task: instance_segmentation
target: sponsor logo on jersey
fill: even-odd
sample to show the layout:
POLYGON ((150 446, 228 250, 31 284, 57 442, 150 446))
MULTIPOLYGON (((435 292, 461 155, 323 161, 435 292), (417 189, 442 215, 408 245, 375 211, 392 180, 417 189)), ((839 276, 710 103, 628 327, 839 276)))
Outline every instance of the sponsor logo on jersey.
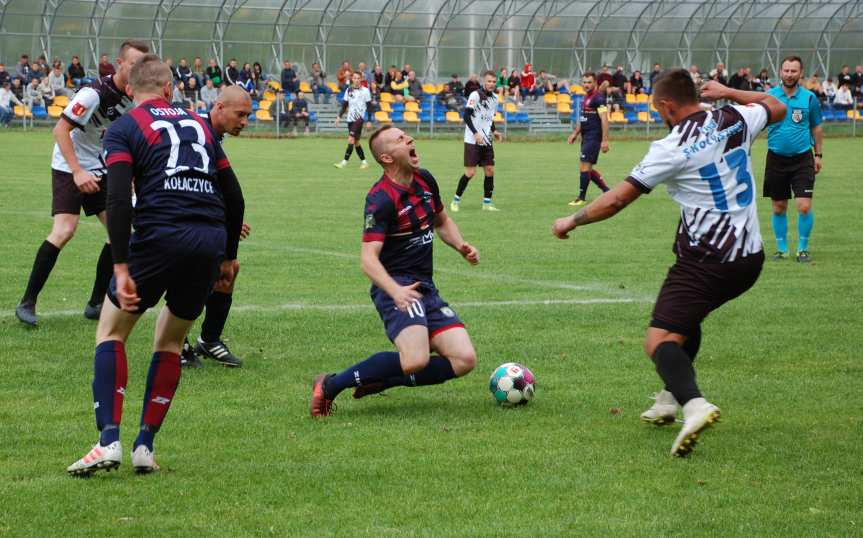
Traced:
POLYGON ((398 212, 398 216, 400 217, 408 213, 414 207, 411 203, 398 212))
POLYGON ((455 313, 451 308, 447 307, 443 307, 439 309, 445 316, 450 317, 450 318, 455 317, 455 313))
POLYGON ((716 132, 717 124, 713 119, 700 130, 704 137, 688 146, 682 149, 687 160, 691 158, 699 152, 707 148, 724 141, 735 134, 741 132, 744 127, 743 121, 739 121, 725 130, 716 132))
POLYGON ((88 110, 86 106, 79 102, 75 102, 71 110, 72 115, 76 117, 80 117, 84 115, 88 110))
POLYGON ((365 229, 368 230, 374 228, 376 224, 375 216, 371 213, 370 213, 366 215, 365 220, 365 229))

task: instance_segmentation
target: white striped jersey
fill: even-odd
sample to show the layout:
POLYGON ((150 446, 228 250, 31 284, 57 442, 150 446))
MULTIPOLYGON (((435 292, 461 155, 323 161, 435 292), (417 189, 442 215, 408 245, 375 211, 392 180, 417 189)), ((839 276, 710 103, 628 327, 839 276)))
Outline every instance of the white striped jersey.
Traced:
POLYGON ((349 87, 346 92, 345 99, 348 104, 348 108, 346 121, 349 123, 359 120, 364 120, 366 115, 367 107, 367 103, 372 100, 369 89, 364 87, 356 88, 349 87))
POLYGON ((681 206, 681 213, 674 250, 678 257, 687 257, 698 261, 729 262, 759 252, 763 249, 755 201, 756 195, 750 156, 752 143, 769 122, 769 108, 760 104, 748 105, 728 105, 715 110, 695 113, 678 123, 664 139, 653 142, 647 155, 632 171, 627 181, 647 193, 661 183, 665 183, 670 196, 681 206))
MULTIPOLYGON (((497 110, 499 99, 495 92, 488 93, 482 90, 472 92, 469 96, 466 107, 472 110, 472 114, 470 118, 476 131, 482 134, 486 142, 479 145, 492 145, 493 140, 492 129, 495 114, 497 110)), ((475 136, 471 130, 466 125, 465 129, 464 142, 470 144, 476 144, 475 136)), ((465 117, 466 122, 469 118, 465 117)))

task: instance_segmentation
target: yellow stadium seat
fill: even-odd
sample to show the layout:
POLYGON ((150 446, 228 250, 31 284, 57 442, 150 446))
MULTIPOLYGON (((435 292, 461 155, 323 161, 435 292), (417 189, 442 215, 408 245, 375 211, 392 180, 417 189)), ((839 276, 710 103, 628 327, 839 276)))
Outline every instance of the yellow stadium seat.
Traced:
POLYGON ((458 112, 452 111, 448 111, 446 114, 446 121, 449 123, 459 123, 459 125, 462 121, 461 117, 459 116, 458 112))
POLYGON ((272 104, 272 100, 264 99, 259 102, 259 109, 264 109, 269 110, 272 104))
POLYGON ((443 83, 439 83, 441 84, 437 84, 435 88, 435 93, 439 93, 443 91, 445 87, 445 84, 443 83))
POLYGON ((626 104, 636 104, 637 100, 635 94, 628 93, 627 95, 626 93, 625 100, 626 104))
POLYGON ((419 123, 420 121, 415 111, 406 111, 404 114, 404 121, 408 123, 419 123))
POLYGON ((53 118, 59 118, 61 115, 64 109, 65 108, 60 106, 54 105, 48 107, 47 111, 49 116, 53 118))
POLYGON ((326 85, 335 93, 339 93, 339 88, 337 84, 333 82, 327 82, 326 85))
POLYGON ((426 83, 422 85, 422 90, 424 93, 431 94, 436 94, 436 86, 430 83, 426 83))
POLYGON ((381 110, 390 114, 393 110, 389 102, 383 101, 381 103, 381 110))
POLYGON ((580 95, 585 93, 584 88, 580 85, 576 84, 569 86, 570 93, 575 93, 580 95))
POLYGON ((649 97, 645 94, 641 93, 643 94, 638 94, 636 98, 636 102, 640 104, 645 104, 649 102, 649 97))
POLYGON ((640 122, 651 123, 655 121, 649 116, 651 115, 647 112, 638 112, 638 113, 637 117, 640 122))
POLYGON ((558 103, 557 106, 557 112, 561 114, 570 114, 573 112, 569 103, 558 103))
POLYGON ((624 115, 622 111, 616 111, 618 112, 613 112, 610 117, 610 122, 613 123, 626 123, 628 122, 624 115))
POLYGON ((543 98, 546 105, 555 105, 557 101, 557 99, 554 93, 546 93, 543 98))
POLYGON ((380 99, 381 103, 390 103, 394 102, 394 98, 392 94, 388 92, 381 92, 380 99))
POLYGON ((375 112, 375 118, 378 122, 383 123, 391 123, 391 121, 390 117, 388 113, 383 111, 379 111, 375 112))
POLYGON ((281 86, 280 82, 272 80, 270 80, 267 85, 275 91, 277 91, 281 90, 281 86))
POLYGON ((263 96, 263 100, 269 101, 271 102, 275 100, 277 95, 273 92, 268 90, 264 92, 263 96))
POLYGON ((508 113, 518 113, 518 109, 516 105, 515 104, 511 102, 507 102, 504 107, 504 110, 508 113))
POLYGON ((57 95, 53 101, 53 105, 65 108, 68 104, 69 103, 69 99, 67 96, 63 95, 57 95))
POLYGON ((571 101, 571 95, 563 93, 559 94, 558 93, 556 100, 558 104, 561 103, 570 103, 571 101))
POLYGON ((305 81, 301 81, 300 83, 300 87, 299 89, 305 93, 311 93, 312 89, 309 83, 305 81))
POLYGON ((20 105, 14 105, 14 113, 16 117, 23 117, 32 118, 32 112, 28 109, 26 109, 20 105))
POLYGON ((410 101, 405 104, 405 110, 408 112, 412 112, 416 113, 420 112, 420 107, 418 103, 414 101, 410 101))
POLYGON ((268 109, 262 108, 255 112, 256 119, 260 121, 273 121, 273 118, 268 109))
POLYGON ((494 122, 503 123, 505 122, 505 120, 503 116, 500 112, 496 112, 493 120, 494 122))
POLYGON ((851 118, 851 119, 859 121, 863 120, 863 116, 859 110, 856 110, 851 118))

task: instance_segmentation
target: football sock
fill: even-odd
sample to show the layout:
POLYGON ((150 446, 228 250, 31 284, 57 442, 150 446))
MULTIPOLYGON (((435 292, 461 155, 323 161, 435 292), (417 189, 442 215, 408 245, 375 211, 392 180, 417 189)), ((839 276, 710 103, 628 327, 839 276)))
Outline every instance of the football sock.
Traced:
POLYGON ((471 178, 463 174, 459 180, 456 192, 456 196, 460 198, 465 191, 471 178))
POLYGON ((494 188, 494 179, 493 175, 489 176, 485 176, 484 181, 484 198, 490 201, 494 188))
POLYGON ((181 372, 179 354, 162 351, 158 351, 153 354, 147 378, 141 420, 142 429, 133 446, 144 444, 152 451, 152 434, 158 431, 169 409, 179 383, 181 372))
POLYGON ((599 173, 595 170, 590 170, 590 178, 603 192, 607 192, 610 190, 607 184, 599 173))
POLYGON ((412 374, 394 377, 385 380, 384 383, 387 388, 398 386, 409 386, 414 387, 434 385, 443 383, 456 377, 451 363, 446 357, 434 355, 430 357, 429 362, 425 368, 412 374))
POLYGON ((667 389, 672 393, 679 404, 684 406, 690 399, 702 397, 696 383, 695 374, 691 359, 681 347, 673 342, 663 342, 656 349, 652 357, 655 364, 657 372, 663 380, 667 389))
POLYGON ((113 266, 111 248, 110 243, 105 243, 98 259, 97 266, 96 276, 91 294, 89 304, 94 306, 102 303, 106 294, 113 272, 113 266))
POLYGON ((221 340, 221 335, 231 308, 232 302, 232 294, 215 291, 209 296, 206 305, 206 311, 201 330, 201 339, 206 342, 215 342, 221 340))
POLYGON ((355 149, 358 156, 362 161, 365 161, 365 157, 364 152, 362 148, 359 144, 355 144, 355 149))
POLYGON ((811 210, 806 213, 798 213, 798 219, 797 223, 798 231, 798 246, 797 251, 807 251, 809 238, 814 224, 814 216, 811 210))
POLYGON ((459 203, 461 199, 462 198, 458 195, 454 195, 453 197, 453 201, 457 203, 459 203))
POLYGON ((700 348, 701 340, 701 330, 699 325, 696 331, 689 335, 686 341, 683 345, 682 348, 686 353, 689 357, 693 363, 700 348))
POLYGON ((96 348, 94 362, 94 376, 92 386, 93 396, 97 427, 100 431, 100 444, 105 446, 119 439, 119 427, 122 417, 125 388, 127 384, 127 361, 123 341, 107 341, 99 344, 96 348))
POLYGON ((492 203, 492 199, 489 197, 484 197, 483 200, 483 204, 490 204, 492 203))
POLYGON ((776 240, 777 248, 780 252, 786 253, 788 252, 787 241, 787 216, 785 213, 779 214, 774 213, 772 216, 772 225, 776 240))
POLYGON ((352 144, 348 144, 344 155, 344 161, 348 161, 350 158, 352 154, 354 149, 354 145, 352 144))
POLYGON ((365 360, 327 379, 324 385, 324 394, 327 399, 332 400, 342 391, 350 387, 377 382, 387 379, 404 375, 400 362, 399 352, 378 352, 365 360))
POLYGON ((61 249, 45 239, 37 252, 31 272, 26 290, 24 295, 22 301, 36 302, 38 296, 49 276, 55 264, 61 249))
POLYGON ((580 179, 579 194, 578 198, 581 200, 586 200, 586 194, 590 181, 590 172, 584 171, 580 173, 580 179))

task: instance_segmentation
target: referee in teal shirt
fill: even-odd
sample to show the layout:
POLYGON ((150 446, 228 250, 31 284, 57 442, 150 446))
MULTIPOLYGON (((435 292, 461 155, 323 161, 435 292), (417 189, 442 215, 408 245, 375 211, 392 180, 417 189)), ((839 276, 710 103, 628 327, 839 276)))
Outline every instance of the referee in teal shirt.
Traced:
POLYGON ((772 198, 773 206, 772 227, 776 238, 777 252, 771 259, 778 261, 788 257, 787 233, 787 207, 793 191, 798 214, 798 244, 795 258, 799 262, 810 262, 808 243, 814 223, 814 219, 811 206, 816 174, 822 169, 822 119, 820 105, 816 95, 798 84, 803 74, 802 60, 796 56, 789 56, 782 61, 781 72, 782 85, 773 88, 768 92, 786 105, 788 112, 783 121, 768 126, 768 151, 763 191, 763 196, 772 198))

